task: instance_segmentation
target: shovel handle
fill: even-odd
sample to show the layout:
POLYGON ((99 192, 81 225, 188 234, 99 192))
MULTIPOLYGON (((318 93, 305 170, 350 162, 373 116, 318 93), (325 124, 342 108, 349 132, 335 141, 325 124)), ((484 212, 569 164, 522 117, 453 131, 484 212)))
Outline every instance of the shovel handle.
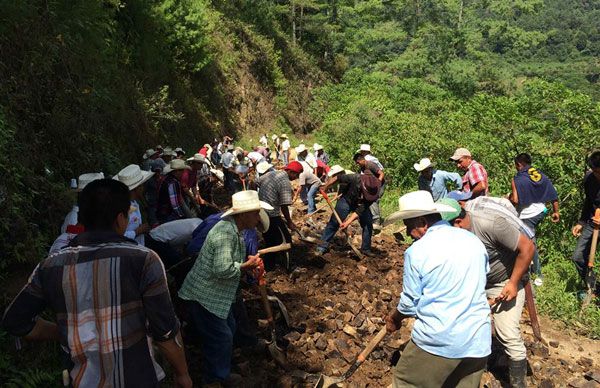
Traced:
POLYGON ((320 192, 327 202, 333 213, 336 218, 337 222, 341 225, 343 223, 340 217, 332 203, 331 199, 330 199, 325 191, 321 189, 320 192))
POLYGON ((273 326, 273 315, 270 303, 268 299, 268 297, 266 289, 266 285, 263 284, 258 286, 259 291, 261 296, 261 300, 262 300, 266 315, 267 315, 267 320, 271 326, 272 324, 273 326))
POLYGON ((374 348, 378 346, 381 341, 383 340, 387 333, 387 330, 385 326, 377 333, 377 334, 367 345, 363 351, 358 355, 357 359, 360 363, 364 362, 369 355, 374 349, 374 348))
POLYGON ((594 227, 590 251, 588 264, 588 268, 591 269, 594 267, 595 257, 597 247, 597 243, 600 226, 600 209, 596 209, 593 219, 594 223, 594 227))

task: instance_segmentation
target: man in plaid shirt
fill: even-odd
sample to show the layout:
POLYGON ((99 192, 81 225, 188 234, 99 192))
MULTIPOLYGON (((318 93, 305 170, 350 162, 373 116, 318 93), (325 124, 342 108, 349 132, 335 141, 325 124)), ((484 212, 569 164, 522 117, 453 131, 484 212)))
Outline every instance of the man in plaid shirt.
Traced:
POLYGON ((488 185, 488 175, 483 165, 473 159, 469 150, 465 148, 458 148, 450 158, 451 161, 455 162, 458 168, 466 172, 462 178, 463 185, 462 190, 464 192, 470 192, 472 200, 477 197, 488 195, 489 186, 488 185))
POLYGON ((58 340, 71 361, 70 376, 72 385, 76 387, 127 387, 132 386, 157 387, 165 374, 154 358, 151 339, 175 370, 175 386, 192 388, 179 331, 179 323, 175 315, 168 290, 165 272, 159 257, 156 253, 123 236, 128 224, 129 190, 123 183, 110 179, 101 179, 88 184, 81 194, 79 217, 86 230, 74 238, 67 247, 43 260, 34 270, 27 284, 6 310, 1 327, 13 335, 23 337, 28 340, 58 340), (57 324, 38 317, 47 307, 55 312, 57 324))

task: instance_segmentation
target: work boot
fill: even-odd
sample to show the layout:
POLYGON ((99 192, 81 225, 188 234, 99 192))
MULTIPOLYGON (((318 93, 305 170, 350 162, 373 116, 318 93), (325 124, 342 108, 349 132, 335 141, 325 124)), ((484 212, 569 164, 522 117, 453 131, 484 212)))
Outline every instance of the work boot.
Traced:
POLYGON ((519 360, 518 361, 510 360, 509 365, 509 370, 510 388, 522 388, 526 387, 527 362, 527 359, 519 360))

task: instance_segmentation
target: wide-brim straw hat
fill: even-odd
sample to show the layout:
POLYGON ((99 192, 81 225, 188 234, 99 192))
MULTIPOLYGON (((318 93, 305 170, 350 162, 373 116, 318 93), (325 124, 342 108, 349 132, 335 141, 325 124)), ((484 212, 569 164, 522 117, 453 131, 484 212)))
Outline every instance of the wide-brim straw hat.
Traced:
POLYGON ((137 165, 131 164, 121 170, 118 174, 113 177, 114 180, 117 180, 127 185, 130 191, 133 190, 151 178, 155 173, 148 171, 144 171, 137 165))
POLYGON ((159 153, 159 150, 149 149, 147 149, 144 154, 143 157, 144 161, 145 160, 149 158, 158 153, 159 153))
POLYGON ((224 175, 223 171, 216 169, 210 169, 210 172, 216 176, 223 184, 224 181, 224 175))
POLYGON ((182 153, 184 155, 187 153, 180 147, 178 147, 173 151, 176 153, 182 153))
POLYGON ((259 216, 260 214, 260 221, 256 228, 259 232, 264 233, 269 229, 270 225, 270 220, 269 216, 265 210, 264 209, 260 209, 259 216))
POLYGON ((339 165, 333 165, 327 175, 329 177, 331 177, 337 174, 345 171, 344 168, 339 165))
POLYGON ((271 136, 272 140, 276 140, 278 137, 279 136, 275 134, 271 136))
POLYGON ((282 134, 278 137, 287 139, 289 137, 285 134, 282 134))
POLYGON ((356 151, 359 153, 364 151, 369 152, 371 152, 371 148, 369 144, 361 144, 359 149, 356 151))
POLYGON ((196 162, 208 164, 207 160, 206 159, 202 154, 196 153, 193 157, 187 158, 187 161, 190 162, 196 162))
POLYGON ((253 211, 264 209, 265 210, 273 210, 273 207, 269 204, 263 201, 259 201, 258 192, 254 190, 247 190, 245 191, 241 191, 232 195, 232 207, 228 210, 222 214, 221 218, 232 215, 253 211))
POLYGON ((169 173, 174 171, 188 169, 186 170, 191 170, 191 167, 185 164, 185 161, 181 159, 175 159, 171 161, 170 161, 169 165, 165 167, 163 171, 163 175, 165 175, 169 173))
POLYGON ((423 158, 417 163, 413 165, 414 169, 418 172, 420 172, 432 166, 433 166, 433 164, 429 158, 423 158))
POLYGON ((314 152, 315 151, 323 150, 323 146, 317 143, 314 143, 313 148, 314 152))
POLYGON ((99 173, 86 173, 79 176, 78 179, 77 191, 80 191, 84 189, 87 185, 93 181, 105 178, 103 173, 101 172, 99 173))
POLYGON ((303 152, 307 151, 307 149, 305 145, 304 144, 300 144, 299 146, 295 148, 297 154, 299 154, 303 152))
POLYGON ((399 198, 399 210, 387 217, 384 224, 389 224, 399 220, 414 218, 437 213, 452 213, 456 210, 450 206, 440 203, 435 203, 431 194, 427 191, 420 190, 408 193, 399 198))
POLYGON ((273 167, 273 165, 272 164, 265 161, 264 161, 257 164, 256 169, 258 173, 258 174, 262 175, 263 174, 273 167))

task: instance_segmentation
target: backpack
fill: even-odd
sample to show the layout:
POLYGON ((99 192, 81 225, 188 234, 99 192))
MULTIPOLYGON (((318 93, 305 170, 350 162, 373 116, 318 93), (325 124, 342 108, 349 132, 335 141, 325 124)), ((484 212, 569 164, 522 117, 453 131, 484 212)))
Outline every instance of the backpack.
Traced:
POLYGON ((381 181, 376 177, 369 171, 360 176, 361 186, 361 192, 364 199, 369 202, 375 202, 379 197, 379 191, 381 187, 381 181))

